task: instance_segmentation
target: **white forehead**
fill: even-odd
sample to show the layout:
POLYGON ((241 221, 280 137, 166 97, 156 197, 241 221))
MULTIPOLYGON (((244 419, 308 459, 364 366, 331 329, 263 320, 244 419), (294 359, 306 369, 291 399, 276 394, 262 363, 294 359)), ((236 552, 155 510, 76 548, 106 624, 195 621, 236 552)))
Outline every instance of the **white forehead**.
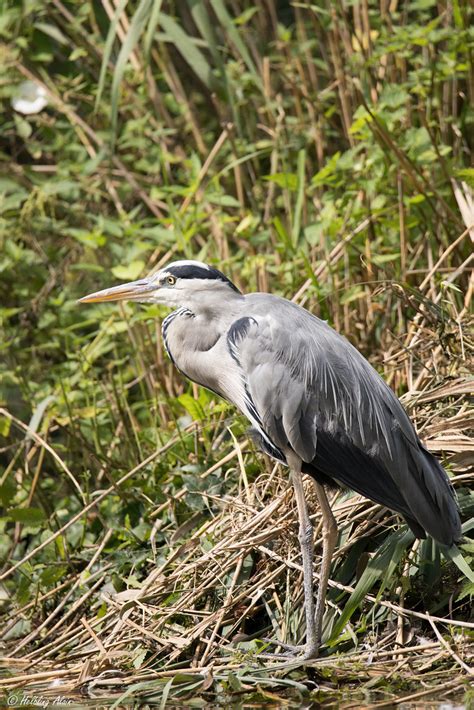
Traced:
POLYGON ((221 271, 205 263, 195 260, 179 260, 170 263, 157 273, 156 278, 160 281, 164 281, 169 275, 178 280, 180 289, 197 289, 202 290, 204 287, 206 290, 225 287, 231 289, 240 294, 239 290, 236 287, 221 271))

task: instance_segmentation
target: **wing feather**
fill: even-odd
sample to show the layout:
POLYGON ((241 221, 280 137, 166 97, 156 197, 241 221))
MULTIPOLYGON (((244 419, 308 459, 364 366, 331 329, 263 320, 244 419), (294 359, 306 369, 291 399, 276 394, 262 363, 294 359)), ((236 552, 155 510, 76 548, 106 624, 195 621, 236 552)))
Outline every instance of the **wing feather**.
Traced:
POLYGON ((403 514, 417 531, 422 528, 447 545, 460 537, 460 523, 456 501, 446 473, 435 459, 422 447, 411 422, 396 396, 360 353, 346 340, 324 322, 289 301, 264 294, 246 296, 246 308, 252 315, 230 329, 228 340, 241 369, 247 391, 258 413, 262 428, 275 447, 283 453, 290 448, 301 457, 306 472, 318 471, 403 514), (318 455, 318 436, 324 439, 323 453, 318 455))

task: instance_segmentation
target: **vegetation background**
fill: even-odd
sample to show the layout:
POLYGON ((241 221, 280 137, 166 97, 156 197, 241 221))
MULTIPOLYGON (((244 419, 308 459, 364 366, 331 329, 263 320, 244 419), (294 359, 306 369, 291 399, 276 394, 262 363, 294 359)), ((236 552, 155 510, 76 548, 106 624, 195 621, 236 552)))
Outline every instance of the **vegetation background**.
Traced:
MULTIPOLYGON (((474 44, 473 8, 468 0, 319 0, 308 2, 224 0, 5 0, 0 15, 0 215, 1 271, 0 454, 1 636, 8 669, 4 687, 45 687, 55 678, 66 692, 83 687, 114 695, 124 683, 143 698, 182 699, 194 706, 252 690, 260 699, 272 690, 319 698, 356 680, 368 692, 385 697, 399 678, 412 693, 460 694, 470 671, 473 583, 429 541, 416 542, 395 515, 346 491, 332 501, 341 527, 325 622, 326 654, 316 665, 318 696, 305 670, 257 662, 264 635, 299 641, 303 637, 302 594, 294 505, 285 473, 255 452, 246 437, 246 423, 213 395, 184 381, 164 356, 158 330, 163 312, 159 307, 78 306, 75 299, 91 291, 137 277, 173 258, 196 258, 217 265, 244 290, 269 290, 294 299, 326 320, 358 346, 402 398, 429 448, 442 457, 457 490, 467 536, 474 526, 471 414, 466 405, 473 342, 468 327, 472 292, 474 44), (43 88, 49 104, 39 112, 25 115, 11 106, 26 79, 43 88)), ((472 563, 474 545, 465 540, 464 559, 472 563)))

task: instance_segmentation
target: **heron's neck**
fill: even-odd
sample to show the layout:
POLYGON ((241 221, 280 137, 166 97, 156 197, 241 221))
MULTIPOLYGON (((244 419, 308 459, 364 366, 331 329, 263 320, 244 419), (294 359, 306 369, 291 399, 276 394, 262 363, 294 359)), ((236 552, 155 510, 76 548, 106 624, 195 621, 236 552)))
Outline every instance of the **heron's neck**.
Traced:
POLYGON ((236 292, 224 285, 222 289, 218 287, 208 291, 204 290, 190 294, 189 301, 183 300, 182 306, 193 313, 195 317, 200 319, 202 325, 208 323, 210 327, 219 326, 219 324, 226 324, 228 320, 233 318, 234 314, 239 311, 244 301, 244 296, 238 292, 236 292))
POLYGON ((209 358, 218 347, 222 337, 225 341, 226 334, 233 320, 240 315, 240 309, 244 300, 241 295, 227 303, 225 309, 221 305, 219 309, 213 305, 200 302, 199 307, 191 309, 184 306, 174 311, 163 321, 162 330, 164 344, 171 359, 178 368, 191 379, 212 389, 219 391, 217 384, 210 381, 211 377, 209 370, 209 358))

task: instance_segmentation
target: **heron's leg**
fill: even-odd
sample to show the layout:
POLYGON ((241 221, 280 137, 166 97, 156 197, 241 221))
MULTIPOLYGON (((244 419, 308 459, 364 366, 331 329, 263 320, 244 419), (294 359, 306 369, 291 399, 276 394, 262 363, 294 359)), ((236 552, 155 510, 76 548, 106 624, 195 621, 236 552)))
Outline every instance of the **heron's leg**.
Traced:
POLYGON ((322 524, 323 550, 315 615, 315 640, 316 648, 319 648, 321 641, 325 601, 333 552, 336 545, 338 528, 327 497, 324 487, 313 479, 322 515, 322 524))
POLYGON ((313 588, 313 528, 309 516, 303 486, 301 468, 301 459, 293 454, 287 457, 290 468, 297 506, 299 519, 299 540, 301 549, 303 566, 304 597, 306 624, 306 642, 304 658, 308 659, 317 657, 319 645, 315 612, 315 606, 313 588))

